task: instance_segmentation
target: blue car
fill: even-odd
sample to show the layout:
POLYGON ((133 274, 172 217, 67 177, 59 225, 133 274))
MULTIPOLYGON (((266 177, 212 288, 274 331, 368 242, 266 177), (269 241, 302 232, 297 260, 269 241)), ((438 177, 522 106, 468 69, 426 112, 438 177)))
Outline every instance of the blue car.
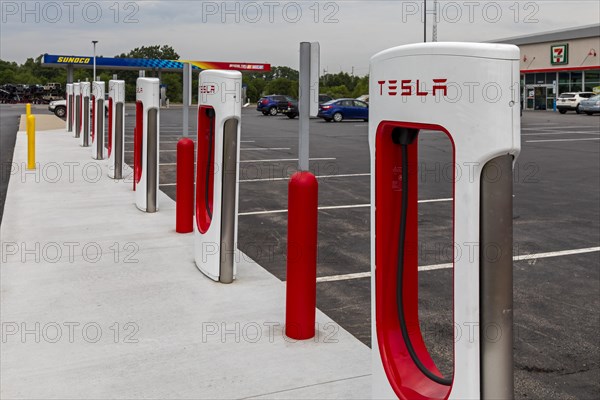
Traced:
POLYGON ((327 102, 319 106, 319 111, 317 116, 324 119, 327 122, 333 121, 340 122, 345 119, 361 119, 368 122, 368 103, 355 99, 347 98, 345 99, 338 99, 327 102))
POLYGON ((280 95, 269 95, 267 96, 261 97, 257 103, 257 111, 263 113, 263 115, 267 115, 274 116, 287 110, 289 101, 294 100, 288 96, 280 95))
POLYGON ((600 113, 600 94, 599 94, 587 99, 583 100, 579 103, 579 107, 581 112, 585 112, 588 115, 592 115, 595 113, 600 113))

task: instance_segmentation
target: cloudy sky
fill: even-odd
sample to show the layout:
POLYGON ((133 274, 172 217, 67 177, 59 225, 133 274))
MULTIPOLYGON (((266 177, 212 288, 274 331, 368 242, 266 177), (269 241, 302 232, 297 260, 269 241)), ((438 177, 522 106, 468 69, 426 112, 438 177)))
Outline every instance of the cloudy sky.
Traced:
MULTIPOLYGON (((264 62, 298 68, 298 42, 303 41, 319 41, 321 45, 321 66, 329 72, 352 71, 359 75, 367 74, 369 58, 378 51, 397 45, 423 41, 422 1, 230 1, 30 1, 26 2, 1 0, 0 59, 22 63, 27 58, 44 54, 92 55, 91 40, 98 40, 98 55, 113 56, 142 45, 171 44, 183 59, 203 61, 229 61, 264 62)), ((493 1, 438 1, 438 41, 484 41, 600 23, 600 4, 597 0, 493 1)), ((431 38, 433 14, 427 14, 429 39, 431 38)), ((433 11, 434 1, 428 0, 428 12, 433 11)))

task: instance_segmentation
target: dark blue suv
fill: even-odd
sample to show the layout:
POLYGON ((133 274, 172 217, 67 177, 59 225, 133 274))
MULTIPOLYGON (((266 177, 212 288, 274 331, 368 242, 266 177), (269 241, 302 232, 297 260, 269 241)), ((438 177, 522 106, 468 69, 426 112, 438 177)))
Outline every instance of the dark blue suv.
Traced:
POLYGON ((265 115, 269 115, 274 116, 278 114, 286 111, 288 107, 289 97, 282 95, 269 95, 260 98, 257 103, 257 111, 261 112, 265 115))

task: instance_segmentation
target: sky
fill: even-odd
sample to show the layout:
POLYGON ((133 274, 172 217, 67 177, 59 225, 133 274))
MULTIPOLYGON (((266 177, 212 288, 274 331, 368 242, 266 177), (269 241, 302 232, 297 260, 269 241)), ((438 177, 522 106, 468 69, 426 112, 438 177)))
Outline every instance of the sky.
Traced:
MULTIPOLYGON (((29 57, 36 57, 41 54, 92 55, 91 40, 98 40, 97 54, 110 57, 144 45, 167 44, 173 46, 182 59, 202 61, 228 61, 268 63, 298 68, 298 48, 301 41, 320 41, 322 72, 336 73, 342 71, 359 75, 367 75, 370 56, 389 47, 423 41, 423 1, 164 1, 0 1, 0 59, 22 63, 29 57)), ((437 41, 485 41, 600 23, 600 2, 595 0, 497 1, 440 1, 438 5, 437 41)), ((432 40, 434 0, 427 0, 427 23, 428 41, 432 40)))

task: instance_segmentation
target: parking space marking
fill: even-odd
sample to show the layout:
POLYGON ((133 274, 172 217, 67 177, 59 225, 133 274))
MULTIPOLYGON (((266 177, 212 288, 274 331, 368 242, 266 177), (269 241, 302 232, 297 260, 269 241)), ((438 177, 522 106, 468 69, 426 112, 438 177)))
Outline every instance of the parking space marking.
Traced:
MULTIPOLYGON (((239 162, 244 163, 249 163, 270 162, 279 162, 294 161, 298 161, 298 159, 296 158, 288 158, 286 159, 268 159, 260 160, 262 159, 248 160, 242 160, 239 162)), ((313 161, 328 161, 337 160, 334 156, 329 158, 311 158, 308 160, 313 161)))
MULTIPOLYGON (((160 143, 177 143, 180 141, 166 140, 161 140, 160 143)), ((128 144, 134 144, 134 142, 132 141, 126 141, 123 143, 128 144)), ((254 141, 241 141, 241 143, 254 143, 254 141)), ((194 140, 191 138, 190 138, 190 139, 194 140)))
POLYGON ((596 131, 597 132, 591 131, 567 131, 563 132, 554 132, 534 133, 529 133, 521 134, 521 136, 537 136, 552 135, 556 135, 577 134, 598 135, 600 135, 600 132, 596 131))
MULTIPOLYGON (((522 131, 537 130, 535 131, 543 130, 541 131, 550 130, 561 129, 565 129, 565 126, 557 126, 559 125, 545 128, 531 128, 529 127, 525 128, 521 128, 522 131)), ((598 125, 594 125, 596 126, 575 126, 579 129, 586 128, 598 128, 598 125)))
MULTIPOLYGON (((357 204, 355 205, 351 205, 329 206, 324 206, 318 207, 318 210, 348 209, 355 208, 366 208, 372 206, 369 204, 357 204)), ((238 213, 238 216, 261 215, 280 213, 287 213, 288 209, 280 209, 278 210, 271 210, 257 211, 238 213)), ((426 203, 445 202, 452 201, 452 198, 442 198, 438 199, 431 199, 419 200, 418 203, 426 203)))
POLYGON ((280 147, 282 148, 240 148, 241 151, 268 151, 285 150, 290 150, 290 148, 286 148, 280 147))
MULTIPOLYGON (((160 149, 160 152, 175 152, 178 150, 174 149, 160 149)), ((133 153, 133 150, 126 150, 123 152, 128 153, 133 153)))
MULTIPOLYGON (((251 163, 272 162, 293 161, 298 161, 298 159, 267 159, 263 160, 258 159, 254 160, 241 160, 240 163, 251 163)), ((317 161, 336 160, 336 158, 310 158, 310 161, 317 161)), ((171 163, 161 163, 158 165, 165 166, 173 166, 177 165, 176 161, 171 163)))
MULTIPOLYGON (((543 258, 549 258, 563 256, 596 252, 600 251, 600 247, 590 247, 588 248, 576 249, 550 252, 524 255, 513 257, 513 261, 535 260, 543 258)), ((327 282, 349 280, 353 279, 368 278, 371 276, 371 271, 366 272, 318 277, 316 282, 327 282)), ((448 269, 453 267, 453 263, 445 263, 418 267, 418 271, 429 271, 443 269, 448 269)))
POLYGON ((576 138, 574 139, 557 139, 537 140, 529 140, 525 142, 529 143, 533 143, 550 142, 562 142, 579 141, 583 141, 600 140, 600 138, 576 138))
MULTIPOLYGON (((172 143, 170 144, 174 143, 178 143, 178 141, 161 141, 158 143, 162 144, 165 143, 167 144, 172 143)), ((134 144, 134 142, 126 142, 128 141, 124 142, 126 144, 134 144)))
MULTIPOLYGON (((361 173, 357 174, 348 174, 328 175, 324 175, 316 176, 317 179, 335 178, 356 177, 370 176, 370 173, 361 173)), ((289 177, 280 177, 276 178, 261 178, 257 179, 239 180, 240 183, 256 182, 277 181, 285 181, 289 180, 289 177)))

